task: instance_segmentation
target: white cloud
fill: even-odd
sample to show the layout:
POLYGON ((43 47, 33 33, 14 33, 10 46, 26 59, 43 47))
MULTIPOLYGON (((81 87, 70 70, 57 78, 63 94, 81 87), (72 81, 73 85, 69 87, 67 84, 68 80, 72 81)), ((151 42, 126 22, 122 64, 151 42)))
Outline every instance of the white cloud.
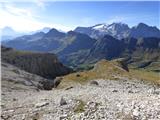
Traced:
POLYGON ((34 14, 33 15, 33 10, 29 8, 27 9, 21 8, 17 8, 17 7, 13 5, 15 4, 8 3, 10 4, 6 3, 4 5, 0 4, 0 17, 1 15, 0 22, 0 28, 2 28, 6 26, 9 26, 18 31, 31 31, 40 29, 44 27, 54 27, 58 29, 60 29, 64 31, 66 31, 70 30, 70 28, 62 25, 56 24, 52 24, 44 22, 41 22, 38 18, 37 20, 38 16, 34 14))
POLYGON ((44 0, 36 0, 34 1, 36 5, 42 9, 45 9, 46 4, 44 0))
POLYGON ((2 8, 1 6, 0 12, 0 16, 2 16, 4 17, 1 17, 0 22, 0 27, 10 26, 19 31, 23 31, 22 30, 26 31, 35 30, 40 28, 44 26, 48 26, 47 24, 39 22, 34 18, 31 11, 26 9, 18 8, 15 7, 10 5, 6 5, 2 8))
POLYGON ((32 17, 32 15, 31 10, 27 9, 18 8, 12 5, 7 5, 3 7, 5 8, 3 9, 7 10, 5 11, 13 15, 18 16, 28 17, 32 17))

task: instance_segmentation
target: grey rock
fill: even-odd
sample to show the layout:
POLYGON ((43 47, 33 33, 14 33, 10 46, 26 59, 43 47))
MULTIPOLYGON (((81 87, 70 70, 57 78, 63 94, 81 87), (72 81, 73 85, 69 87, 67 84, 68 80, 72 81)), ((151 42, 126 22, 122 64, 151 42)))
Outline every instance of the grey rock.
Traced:
POLYGON ((36 109, 37 108, 42 107, 49 105, 49 103, 47 102, 42 102, 35 104, 36 109))
POLYGON ((118 90, 114 90, 111 92, 118 92, 118 90))
POLYGON ((91 85, 99 85, 98 82, 93 80, 93 81, 90 82, 91 85))
POLYGON ((44 81, 40 81, 40 82, 42 85, 42 89, 47 90, 52 90, 52 89, 54 86, 54 81, 48 80, 44 81))
POLYGON ((62 97, 60 101, 60 106, 66 105, 67 104, 66 100, 62 97))
POLYGON ((131 90, 129 90, 128 93, 133 93, 133 91, 131 90))

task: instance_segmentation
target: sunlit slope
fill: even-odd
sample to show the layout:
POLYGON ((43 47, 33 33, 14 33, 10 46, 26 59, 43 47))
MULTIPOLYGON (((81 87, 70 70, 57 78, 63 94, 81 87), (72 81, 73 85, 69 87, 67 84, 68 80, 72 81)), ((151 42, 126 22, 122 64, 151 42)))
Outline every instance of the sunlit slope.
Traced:
POLYGON ((133 79, 137 79, 141 80, 150 81, 157 84, 157 83, 160 84, 160 77, 159 73, 144 71, 146 70, 141 70, 129 69, 123 60, 124 59, 118 59, 110 61, 104 60, 102 60, 98 62, 94 65, 94 68, 88 71, 78 72, 70 74, 64 77, 60 85, 60 87, 62 87, 79 83, 82 84, 88 83, 89 80, 100 79, 118 80, 121 79, 126 78, 131 80, 133 79))

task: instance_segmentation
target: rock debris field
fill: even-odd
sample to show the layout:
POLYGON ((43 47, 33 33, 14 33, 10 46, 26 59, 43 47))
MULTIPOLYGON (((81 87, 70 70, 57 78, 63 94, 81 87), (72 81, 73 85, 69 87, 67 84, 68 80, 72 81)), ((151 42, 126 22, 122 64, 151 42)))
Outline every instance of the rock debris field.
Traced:
POLYGON ((92 84, 89 82, 85 85, 78 84, 70 87, 61 89, 57 88, 53 88, 53 89, 49 91, 42 90, 36 91, 38 90, 10 90, 2 92, 2 105, 1 103, 2 110, 1 119, 4 120, 160 120, 160 87, 146 82, 134 79, 129 81, 127 78, 119 78, 119 80, 104 80, 100 79, 94 80, 96 84, 92 84))

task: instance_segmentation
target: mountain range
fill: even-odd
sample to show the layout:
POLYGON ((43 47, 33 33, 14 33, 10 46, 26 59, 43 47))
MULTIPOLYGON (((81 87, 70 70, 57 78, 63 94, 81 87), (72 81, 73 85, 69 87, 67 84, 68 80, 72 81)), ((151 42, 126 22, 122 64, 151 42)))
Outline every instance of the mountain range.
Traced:
POLYGON ((77 27, 74 31, 86 34, 93 38, 97 38, 101 37, 105 35, 110 35, 118 39, 120 39, 130 37, 138 38, 141 37, 160 37, 160 30, 158 28, 151 26, 149 26, 143 23, 140 23, 136 26, 130 28, 127 24, 121 23, 113 23, 111 24, 99 24, 89 27, 77 27))
POLYGON ((127 63, 135 67, 143 67, 150 66, 151 70, 153 66, 157 66, 155 70, 159 70, 157 65, 159 64, 160 60, 160 54, 159 56, 160 48, 160 30, 155 27, 149 26, 143 23, 139 23, 136 27, 129 28, 127 24, 119 23, 113 23, 109 25, 101 24, 95 25, 91 27, 77 27, 74 31, 70 31, 66 33, 57 30, 53 27, 48 33, 40 32, 30 35, 26 35, 19 37, 7 42, 2 42, 2 44, 6 46, 15 48, 19 50, 35 51, 42 52, 46 52, 53 53, 57 54, 59 58, 64 64, 75 67, 86 64, 93 64, 98 61, 102 59, 106 59, 110 60, 123 57, 126 58, 127 63))
MULTIPOLYGON (((115 119, 128 120, 153 119, 158 119, 159 115, 159 111, 160 101, 159 97, 160 93, 160 46, 160 37, 157 36, 157 30, 147 25, 144 27, 135 27, 135 32, 131 32, 129 27, 126 25, 119 27, 119 23, 117 23, 115 29, 111 24, 110 34, 100 34, 100 31, 95 30, 94 37, 89 35, 86 30, 85 32, 70 31, 66 33, 58 31, 54 27, 45 33, 45 32, 38 31, 29 35, 28 34, 6 41, 2 41, 1 50, 1 74, 2 98, 1 102, 2 112, 1 118, 4 120, 46 120, 50 119, 54 120, 61 119, 75 120, 84 119, 106 119, 117 120, 115 119), (144 28, 149 31, 143 31, 144 28), (128 30, 128 33, 124 32, 128 30)), ((98 25, 93 27, 98 29, 104 25, 98 25)))
POLYGON ((46 27, 45 27, 41 29, 36 31, 26 32, 20 32, 16 31, 11 27, 7 26, 5 27, 1 29, 0 28, 1 34, 1 41, 9 41, 16 38, 21 36, 26 35, 34 34, 38 32, 42 32, 46 33, 52 28, 46 27))

